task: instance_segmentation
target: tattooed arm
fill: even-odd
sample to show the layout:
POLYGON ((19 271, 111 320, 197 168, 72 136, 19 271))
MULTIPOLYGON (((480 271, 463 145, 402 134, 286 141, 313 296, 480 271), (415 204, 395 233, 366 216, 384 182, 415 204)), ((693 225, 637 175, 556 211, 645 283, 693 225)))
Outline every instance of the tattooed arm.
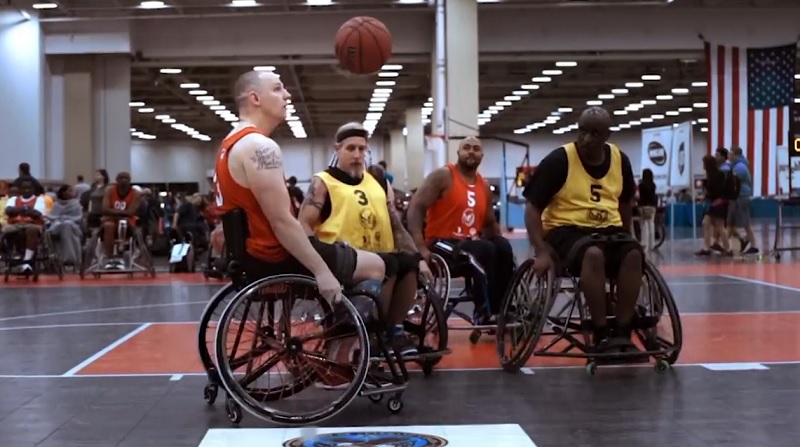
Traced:
POLYGON ((289 194, 285 184, 281 150, 276 142, 260 134, 251 134, 244 137, 234 145, 236 149, 230 152, 229 167, 234 180, 252 191, 271 226, 279 243, 315 276, 324 275, 329 269, 310 242, 298 220, 292 215, 289 194))
POLYGON ((403 226, 401 217, 398 213, 395 206, 395 196, 392 186, 387 183, 387 205, 389 213, 395 248, 400 251, 408 253, 419 253, 411 236, 405 227, 403 226))
POLYGON ((328 194, 327 188, 324 182, 318 176, 313 176, 312 180, 303 202, 300 207, 298 218, 306 234, 310 236, 314 235, 317 227, 322 223, 321 214, 324 205, 328 194))

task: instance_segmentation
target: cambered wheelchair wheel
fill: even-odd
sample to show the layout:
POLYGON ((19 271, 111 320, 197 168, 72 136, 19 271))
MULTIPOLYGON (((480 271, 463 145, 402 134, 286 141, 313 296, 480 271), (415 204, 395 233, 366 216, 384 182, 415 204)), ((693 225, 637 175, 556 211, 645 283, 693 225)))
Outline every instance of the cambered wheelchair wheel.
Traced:
POLYGON ((213 405, 218 394, 219 380, 215 359, 211 357, 214 349, 214 339, 221 315, 226 307, 236 295, 236 288, 233 283, 229 283, 216 292, 212 297, 203 312, 198 327, 198 351, 204 369, 208 376, 208 382, 204 389, 204 398, 209 405, 213 405))
POLYGON ((60 281, 64 279, 65 269, 64 264, 59 255, 54 244, 51 235, 44 231, 43 236, 43 241, 45 249, 45 256, 42 260, 46 271, 51 271, 56 274, 60 281))
POLYGON ((416 301, 408 318, 404 323, 404 330, 417 341, 417 349, 419 356, 415 361, 422 369, 425 376, 431 376, 434 368, 448 352, 448 331, 447 322, 442 305, 442 301, 434 289, 423 287, 418 290, 416 301))
POLYGON ((663 351, 662 355, 655 355, 656 361, 656 368, 660 371, 666 370, 668 365, 672 365, 678 360, 682 347, 682 324, 674 297, 665 280, 652 262, 647 260, 645 265, 642 289, 637 306, 637 320, 635 334, 641 344, 649 351, 663 351))
POLYGON ((433 252, 430 259, 429 267, 434 278, 434 282, 430 287, 433 291, 441 300, 441 308, 446 309, 449 301, 451 286, 451 272, 447 263, 443 257, 433 252))
POLYGON ((517 270, 506 292, 498 319, 498 323, 496 340, 499 360, 505 371, 515 373, 528 362, 533 352, 545 326, 556 292, 556 283, 555 272, 551 270, 547 275, 536 275, 533 269, 534 261, 528 258, 517 270))
POLYGON ((364 384, 370 362, 369 341, 366 327, 355 307, 346 298, 332 307, 319 294, 313 278, 297 275, 280 275, 256 281, 241 290, 230 302, 221 316, 215 339, 215 356, 220 380, 231 398, 225 403, 232 422, 239 423, 242 408, 260 418, 280 424, 299 425, 317 423, 338 414, 354 399, 364 384), (271 379, 280 383, 270 383, 271 379))

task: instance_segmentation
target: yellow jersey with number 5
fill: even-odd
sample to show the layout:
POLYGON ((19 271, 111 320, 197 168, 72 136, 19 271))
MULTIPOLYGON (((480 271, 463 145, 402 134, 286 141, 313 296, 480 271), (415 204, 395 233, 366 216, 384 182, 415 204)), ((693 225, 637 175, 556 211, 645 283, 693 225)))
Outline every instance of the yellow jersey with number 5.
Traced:
POLYGON ((395 249, 390 217, 387 202, 387 195, 380 183, 368 173, 364 172, 364 177, 358 185, 351 185, 343 182, 324 171, 316 174, 326 185, 331 205, 331 215, 316 229, 316 234, 320 241, 330 243, 339 241, 346 242, 354 248, 372 252, 391 252, 395 249))
POLYGON ((566 153, 568 162, 567 176, 564 184, 541 215, 544 232, 558 227, 573 226, 588 228, 622 227, 622 219, 619 210, 619 198, 623 189, 622 157, 620 149, 616 146, 609 143, 610 163, 607 173, 601 178, 593 178, 584 167, 574 143, 563 146, 566 153))

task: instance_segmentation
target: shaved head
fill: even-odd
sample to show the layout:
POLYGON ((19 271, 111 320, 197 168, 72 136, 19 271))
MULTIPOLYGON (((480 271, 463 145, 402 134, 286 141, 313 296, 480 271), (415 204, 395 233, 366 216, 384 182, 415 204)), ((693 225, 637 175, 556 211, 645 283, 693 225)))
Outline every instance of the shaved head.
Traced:
POLYGON ((464 138, 460 141, 459 148, 463 148, 465 144, 466 145, 479 145, 479 147, 482 143, 481 141, 478 137, 472 136, 468 136, 464 138))
POLYGON ((607 110, 601 107, 591 107, 584 110, 581 115, 578 122, 578 132, 577 145, 585 159, 591 163, 601 163, 604 158, 604 149, 611 133, 610 129, 612 122, 611 116, 607 110))
POLYGON ((245 103, 251 92, 261 92, 263 88, 271 84, 280 83, 280 76, 272 72, 266 71, 256 71, 252 70, 242 74, 237 80, 234 86, 234 95, 237 106, 240 110, 245 103))

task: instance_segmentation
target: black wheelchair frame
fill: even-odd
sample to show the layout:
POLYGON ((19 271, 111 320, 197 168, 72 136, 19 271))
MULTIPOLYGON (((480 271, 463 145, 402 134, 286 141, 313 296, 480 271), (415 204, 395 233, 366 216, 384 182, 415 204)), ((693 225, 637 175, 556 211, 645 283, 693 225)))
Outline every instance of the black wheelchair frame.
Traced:
MULTIPOLYGON (((140 227, 134 225, 128 228, 132 231, 131 237, 125 238, 120 241, 123 245, 127 244, 128 259, 124 263, 125 267, 121 269, 105 270, 100 264, 97 254, 103 234, 103 226, 93 229, 88 239, 81 264, 79 274, 80 278, 84 279, 87 274, 91 274, 94 278, 98 278, 103 275, 127 275, 132 279, 136 273, 143 273, 153 278, 157 277, 156 276, 155 264, 140 227), (133 256, 135 249, 139 249, 138 259, 141 259, 142 263, 137 262, 137 258, 133 256)), ((119 239, 116 243, 120 243, 119 239)))
MULTIPOLYGON (((637 352, 592 353, 590 348, 593 325, 580 290, 578 279, 567 271, 560 276, 553 267, 546 275, 538 275, 533 271, 534 259, 528 259, 518 270, 505 297, 498 324, 497 347, 503 368, 509 372, 516 372, 527 363, 531 356, 568 357, 586 359, 586 370, 592 376, 596 371, 598 364, 646 363, 653 357, 656 370, 663 373, 678 360, 682 345, 682 326, 676 303, 665 280, 651 261, 645 259, 642 290, 647 291, 643 304, 641 291, 632 328, 636 338, 645 349, 637 352), (668 313, 673 338, 671 342, 658 335, 658 325, 665 309, 668 313), (571 294, 566 304, 553 314, 557 299, 562 294, 571 294), (543 337, 552 337, 543 347, 536 349, 543 337), (515 331, 520 328, 527 331, 519 337, 515 331), (566 341, 566 346, 556 347, 562 341, 566 341), (507 342, 510 346, 510 352, 506 353, 507 342), (569 284, 564 287, 564 280, 569 284)), ((613 307, 616 297, 615 281, 609 280, 607 284, 607 294, 609 298, 609 317, 613 318, 613 307)))
MULTIPOLYGON (((234 378, 234 371, 248 363, 241 358, 228 359, 229 324, 239 304, 267 306, 267 315, 274 315, 275 300, 265 300, 254 295, 261 289, 280 286, 287 291, 293 301, 297 298, 299 285, 324 307, 331 308, 329 303, 320 297, 313 278, 301 275, 277 275, 254 280, 249 279, 241 267, 241 260, 245 259, 246 221, 243 211, 236 210, 223 215, 223 229, 225 233, 227 253, 230 261, 227 272, 232 281, 215 294, 203 313, 198 330, 198 345, 200 356, 209 380, 204 390, 204 398, 208 404, 214 404, 221 384, 226 392, 226 408, 230 421, 237 425, 242 419, 242 408, 262 419, 284 424, 299 425, 316 423, 338 414, 357 396, 366 396, 374 403, 380 402, 385 394, 392 395, 387 404, 390 413, 399 413, 403 408, 402 396, 407 386, 408 376, 406 361, 414 361, 420 364, 427 376, 445 353, 440 350, 429 349, 411 358, 404 358, 399 351, 390 348, 390 342, 381 335, 385 327, 381 308, 377 303, 378 297, 360 290, 347 290, 336 311, 347 314, 355 323, 349 330, 361 341, 355 377, 342 397, 336 400, 333 405, 315 414, 300 416, 274 411, 260 405, 258 401, 275 401, 297 393, 317 382, 320 376, 312 374, 291 388, 259 390, 256 397, 242 388, 272 368, 256 370, 256 377, 234 378), (377 319, 365 319, 351 302, 354 297, 365 297, 371 300, 378 315, 377 319), (217 322, 213 353, 209 349, 207 337, 215 312, 224 305, 224 310, 217 322), (383 357, 370 356, 370 336, 375 336, 376 343, 383 357), (386 376, 382 364, 388 368, 389 377, 386 376)), ((437 306, 439 299, 426 299, 423 308, 422 324, 428 322, 427 314, 432 311, 435 321, 441 324, 443 312, 437 306)), ((406 321, 405 330, 418 336, 420 348, 424 349, 427 324, 414 325, 406 321)), ((290 356, 303 343, 294 337, 282 343, 290 356)), ((259 326, 259 332, 274 333, 274 326, 259 326)), ((439 348, 443 342, 446 350, 446 330, 440 335, 439 348)), ((257 351, 262 355, 266 352, 263 347, 257 351)), ((275 344, 282 344, 275 338, 275 344)))
MULTIPOLYGON (((55 273, 60 280, 64 279, 65 271, 65 267, 59 256, 52 239, 51 235, 47 233, 45 225, 41 231, 38 244, 31 263, 32 270, 25 274, 14 274, 13 269, 27 261, 14 257, 15 249, 7 245, 17 241, 8 241, 9 237, 6 235, 0 235, 0 251, 2 251, 2 260, 5 265, 3 270, 4 282, 8 283, 12 275, 21 276, 29 276, 33 282, 37 282, 41 274, 49 272, 55 273)), ((13 234, 13 237, 24 237, 24 235, 13 234)))

